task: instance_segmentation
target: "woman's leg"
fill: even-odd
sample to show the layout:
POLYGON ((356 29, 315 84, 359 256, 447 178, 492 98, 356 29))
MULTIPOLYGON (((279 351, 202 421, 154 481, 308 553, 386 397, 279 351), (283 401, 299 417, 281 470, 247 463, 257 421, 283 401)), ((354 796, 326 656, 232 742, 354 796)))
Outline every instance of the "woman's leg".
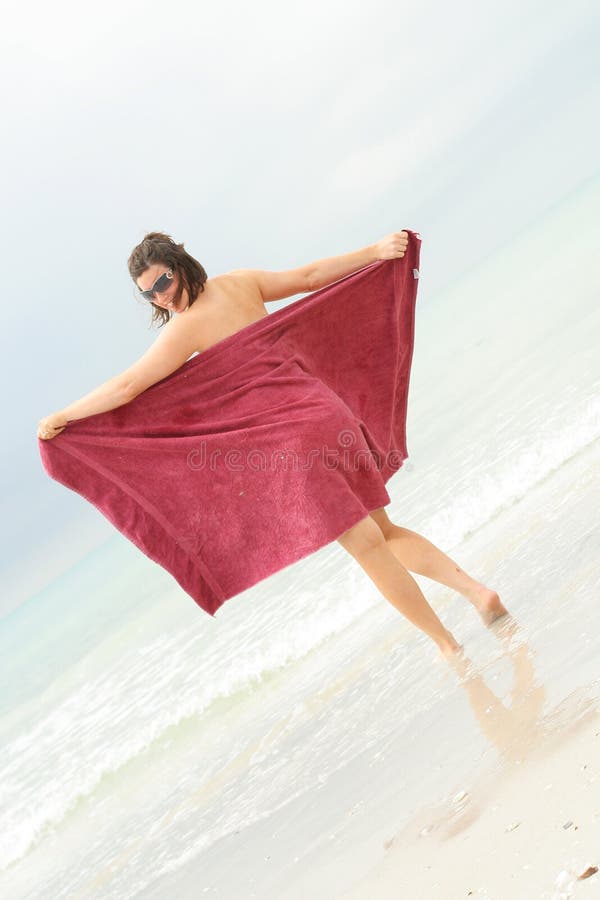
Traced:
POLYGON ((450 558, 428 540, 416 532, 396 525, 390 521, 383 507, 370 513, 371 517, 379 526, 390 548, 396 557, 408 570, 423 575, 458 591, 477 609, 486 624, 491 624, 494 620, 507 613, 497 593, 471 577, 450 558))
POLYGON ((451 633, 447 631, 423 595, 416 582, 390 549, 381 530, 375 521, 369 515, 339 537, 338 542, 353 556, 381 592, 402 614, 434 640, 441 652, 446 656, 451 656, 460 648, 451 633))

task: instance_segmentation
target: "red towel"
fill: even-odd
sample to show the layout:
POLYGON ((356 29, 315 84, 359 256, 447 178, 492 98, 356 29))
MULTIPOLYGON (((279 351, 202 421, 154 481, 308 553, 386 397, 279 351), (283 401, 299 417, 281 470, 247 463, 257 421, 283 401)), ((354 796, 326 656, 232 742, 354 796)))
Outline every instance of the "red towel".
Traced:
POLYGON ((71 422, 55 439, 38 441, 42 462, 49 476, 86 498, 147 556, 168 570, 187 593, 211 616, 228 599, 336 539, 372 511, 391 502, 385 484, 408 456, 405 431, 421 238, 411 231, 405 257, 377 262, 257 320, 190 359, 177 370, 123 406, 71 422))

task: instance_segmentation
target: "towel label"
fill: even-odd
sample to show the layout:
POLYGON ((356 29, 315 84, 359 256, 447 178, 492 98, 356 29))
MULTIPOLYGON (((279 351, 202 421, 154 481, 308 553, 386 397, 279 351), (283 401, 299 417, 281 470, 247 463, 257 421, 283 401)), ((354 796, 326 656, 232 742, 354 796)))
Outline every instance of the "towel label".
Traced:
POLYGON ((413 277, 416 279, 420 278, 419 277, 419 271, 417 268, 413 268, 413 277))

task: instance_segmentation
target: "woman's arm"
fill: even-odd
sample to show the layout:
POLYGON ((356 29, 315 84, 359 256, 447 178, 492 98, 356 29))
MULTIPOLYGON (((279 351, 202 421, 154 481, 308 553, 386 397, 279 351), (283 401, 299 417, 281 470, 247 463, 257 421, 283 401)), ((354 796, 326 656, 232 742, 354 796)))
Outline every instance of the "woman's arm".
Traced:
POLYGON ((80 399, 40 421, 38 427, 38 437, 44 439, 55 437, 71 421, 114 409, 129 402, 149 387, 166 377, 180 367, 196 351, 197 335, 183 314, 171 320, 163 329, 158 337, 141 358, 128 369, 104 383, 80 399))
POLYGON ((54 438, 71 421, 95 414, 111 410, 125 404, 132 399, 132 394, 122 375, 119 375, 102 384, 86 395, 63 409, 44 418, 39 422, 37 436, 42 439, 54 438))
POLYGON ((345 276, 381 259, 387 259, 403 256, 408 244, 408 234, 405 230, 389 235, 377 242, 361 249, 350 253, 315 261, 311 266, 313 273, 313 290, 316 290, 340 279, 345 276))
POLYGON ((312 290, 317 290, 330 284, 349 274, 377 261, 376 245, 374 244, 349 253, 327 258, 319 259, 311 264, 312 272, 312 290))
POLYGON ((245 277, 257 287, 265 303, 286 298, 297 294, 315 291, 332 283, 351 273, 379 260, 403 256, 408 244, 408 232, 403 231, 393 233, 371 245, 350 253, 328 258, 321 259, 297 268, 283 271, 247 270, 234 270, 228 274, 245 277))
POLYGON ((60 410, 55 415, 62 418, 65 423, 99 413, 108 411, 121 406, 130 401, 133 397, 128 385, 122 375, 118 375, 105 382, 81 398, 60 410))

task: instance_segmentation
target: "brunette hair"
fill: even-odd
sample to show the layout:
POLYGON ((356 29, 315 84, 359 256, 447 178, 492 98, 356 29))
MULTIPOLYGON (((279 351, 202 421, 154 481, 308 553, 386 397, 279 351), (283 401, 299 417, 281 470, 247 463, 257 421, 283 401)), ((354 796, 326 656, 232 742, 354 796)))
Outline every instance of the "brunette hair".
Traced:
MULTIPOLYGON (((202 265, 185 250, 183 243, 177 244, 170 235, 162 232, 149 232, 139 244, 132 250, 127 263, 129 272, 134 281, 153 264, 160 263, 168 266, 178 273, 180 283, 175 302, 179 301, 184 287, 187 291, 190 307, 195 301, 199 293, 204 291, 204 283, 207 279, 207 275, 202 265)), ((158 321, 160 327, 171 320, 173 313, 151 302, 153 313, 150 326, 158 321)))

